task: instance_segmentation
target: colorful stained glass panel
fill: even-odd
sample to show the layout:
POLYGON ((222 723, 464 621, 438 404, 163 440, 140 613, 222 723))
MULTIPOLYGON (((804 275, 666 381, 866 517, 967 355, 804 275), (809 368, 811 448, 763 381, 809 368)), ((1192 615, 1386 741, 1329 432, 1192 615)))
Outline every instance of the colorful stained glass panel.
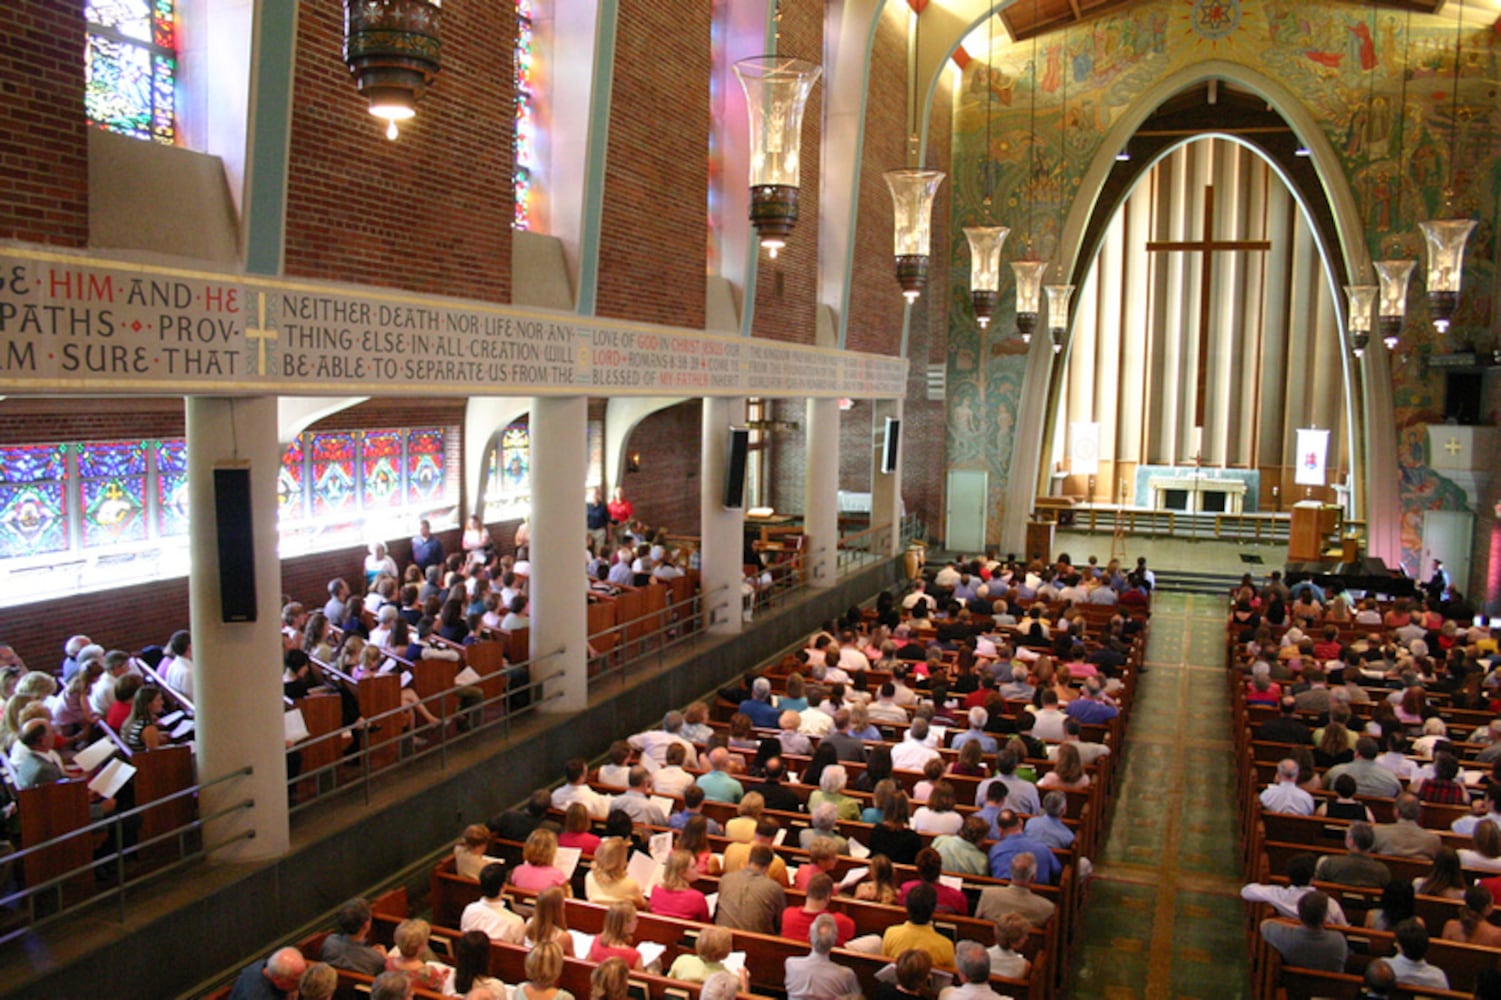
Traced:
POLYGON ((86 479, 81 482, 82 522, 82 541, 86 548, 140 541, 146 539, 145 506, 145 477, 141 475, 86 479))
POLYGON ((321 434, 311 437, 312 470, 312 509, 314 517, 352 511, 356 508, 355 459, 357 444, 354 434, 321 434))
POLYGON ((175 142, 175 17, 173 0, 91 0, 85 9, 89 27, 85 57, 85 107, 91 123, 128 136, 171 144, 175 142))
POLYGON ((408 501, 416 503, 429 501, 441 498, 445 491, 444 458, 445 443, 443 430, 439 429, 420 429, 409 432, 407 446, 408 501))
POLYGON ((77 445, 79 474, 84 478, 115 477, 146 474, 146 448, 144 442, 96 442, 77 445))
POLYGON ((528 426, 521 421, 507 427, 501 440, 499 475, 499 489, 502 496, 523 494, 529 489, 529 471, 530 463, 528 426))
POLYGON ((16 558, 68 550, 67 511, 63 481, 0 485, 0 558, 16 558))
POLYGON ((173 537, 186 535, 188 530, 188 491, 186 445, 183 439, 161 441, 156 450, 158 518, 158 536, 163 537, 173 537))
POLYGON ((300 439, 296 439, 284 450, 278 475, 278 520, 288 521, 303 519, 305 512, 304 468, 305 457, 300 439))
POLYGON ((66 475, 66 445, 42 445, 38 446, 12 446, 0 447, 0 483, 29 483, 39 481, 63 480, 66 475))
POLYGON ((401 473, 403 434, 397 430, 366 431, 361 442, 361 456, 363 499, 363 507, 368 510, 400 506, 402 500, 401 473))

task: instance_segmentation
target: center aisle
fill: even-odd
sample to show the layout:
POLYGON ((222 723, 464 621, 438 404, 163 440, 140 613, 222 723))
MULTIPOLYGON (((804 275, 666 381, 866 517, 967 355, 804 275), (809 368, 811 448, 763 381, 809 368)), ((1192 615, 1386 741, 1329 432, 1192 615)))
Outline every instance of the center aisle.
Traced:
POLYGON ((1082 998, 1242 998, 1248 993, 1244 914, 1240 900, 1233 746, 1223 664, 1225 603, 1217 597, 1166 593, 1154 597, 1145 673, 1137 689, 1111 827, 1089 889, 1068 996, 1082 998))

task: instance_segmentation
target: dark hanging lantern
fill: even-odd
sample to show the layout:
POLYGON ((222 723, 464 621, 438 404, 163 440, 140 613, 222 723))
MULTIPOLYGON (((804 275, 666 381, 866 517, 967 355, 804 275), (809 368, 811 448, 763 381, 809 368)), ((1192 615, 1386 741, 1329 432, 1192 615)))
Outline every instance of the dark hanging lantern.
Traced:
POLYGON ((356 80, 359 91, 369 100, 369 113, 388 121, 387 138, 397 139, 397 122, 413 118, 416 105, 440 70, 440 42, 439 35, 441 0, 345 0, 345 61, 356 80))

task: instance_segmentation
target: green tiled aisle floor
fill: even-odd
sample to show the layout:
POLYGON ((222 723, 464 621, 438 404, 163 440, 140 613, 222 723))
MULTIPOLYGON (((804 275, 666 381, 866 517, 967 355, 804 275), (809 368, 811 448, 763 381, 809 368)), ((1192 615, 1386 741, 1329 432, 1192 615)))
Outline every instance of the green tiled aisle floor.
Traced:
POLYGON ((1237 833, 1228 702, 1223 674, 1224 601, 1197 595, 1163 594, 1154 597, 1146 676, 1142 677, 1132 717, 1112 825, 1090 886, 1068 996, 1083 998, 1240 998, 1247 994, 1246 951, 1238 889, 1237 833))

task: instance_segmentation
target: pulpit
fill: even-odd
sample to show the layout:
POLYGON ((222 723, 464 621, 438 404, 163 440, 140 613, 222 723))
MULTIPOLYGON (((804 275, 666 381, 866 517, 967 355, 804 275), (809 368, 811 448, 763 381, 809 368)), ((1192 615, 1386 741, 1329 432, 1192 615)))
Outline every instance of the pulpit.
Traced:
POLYGON ((1289 562, 1317 562, 1322 560, 1325 548, 1330 538, 1338 534, 1341 518, 1341 508, 1337 505, 1327 505, 1316 501, 1307 500, 1296 503, 1292 508, 1289 538, 1289 562))

